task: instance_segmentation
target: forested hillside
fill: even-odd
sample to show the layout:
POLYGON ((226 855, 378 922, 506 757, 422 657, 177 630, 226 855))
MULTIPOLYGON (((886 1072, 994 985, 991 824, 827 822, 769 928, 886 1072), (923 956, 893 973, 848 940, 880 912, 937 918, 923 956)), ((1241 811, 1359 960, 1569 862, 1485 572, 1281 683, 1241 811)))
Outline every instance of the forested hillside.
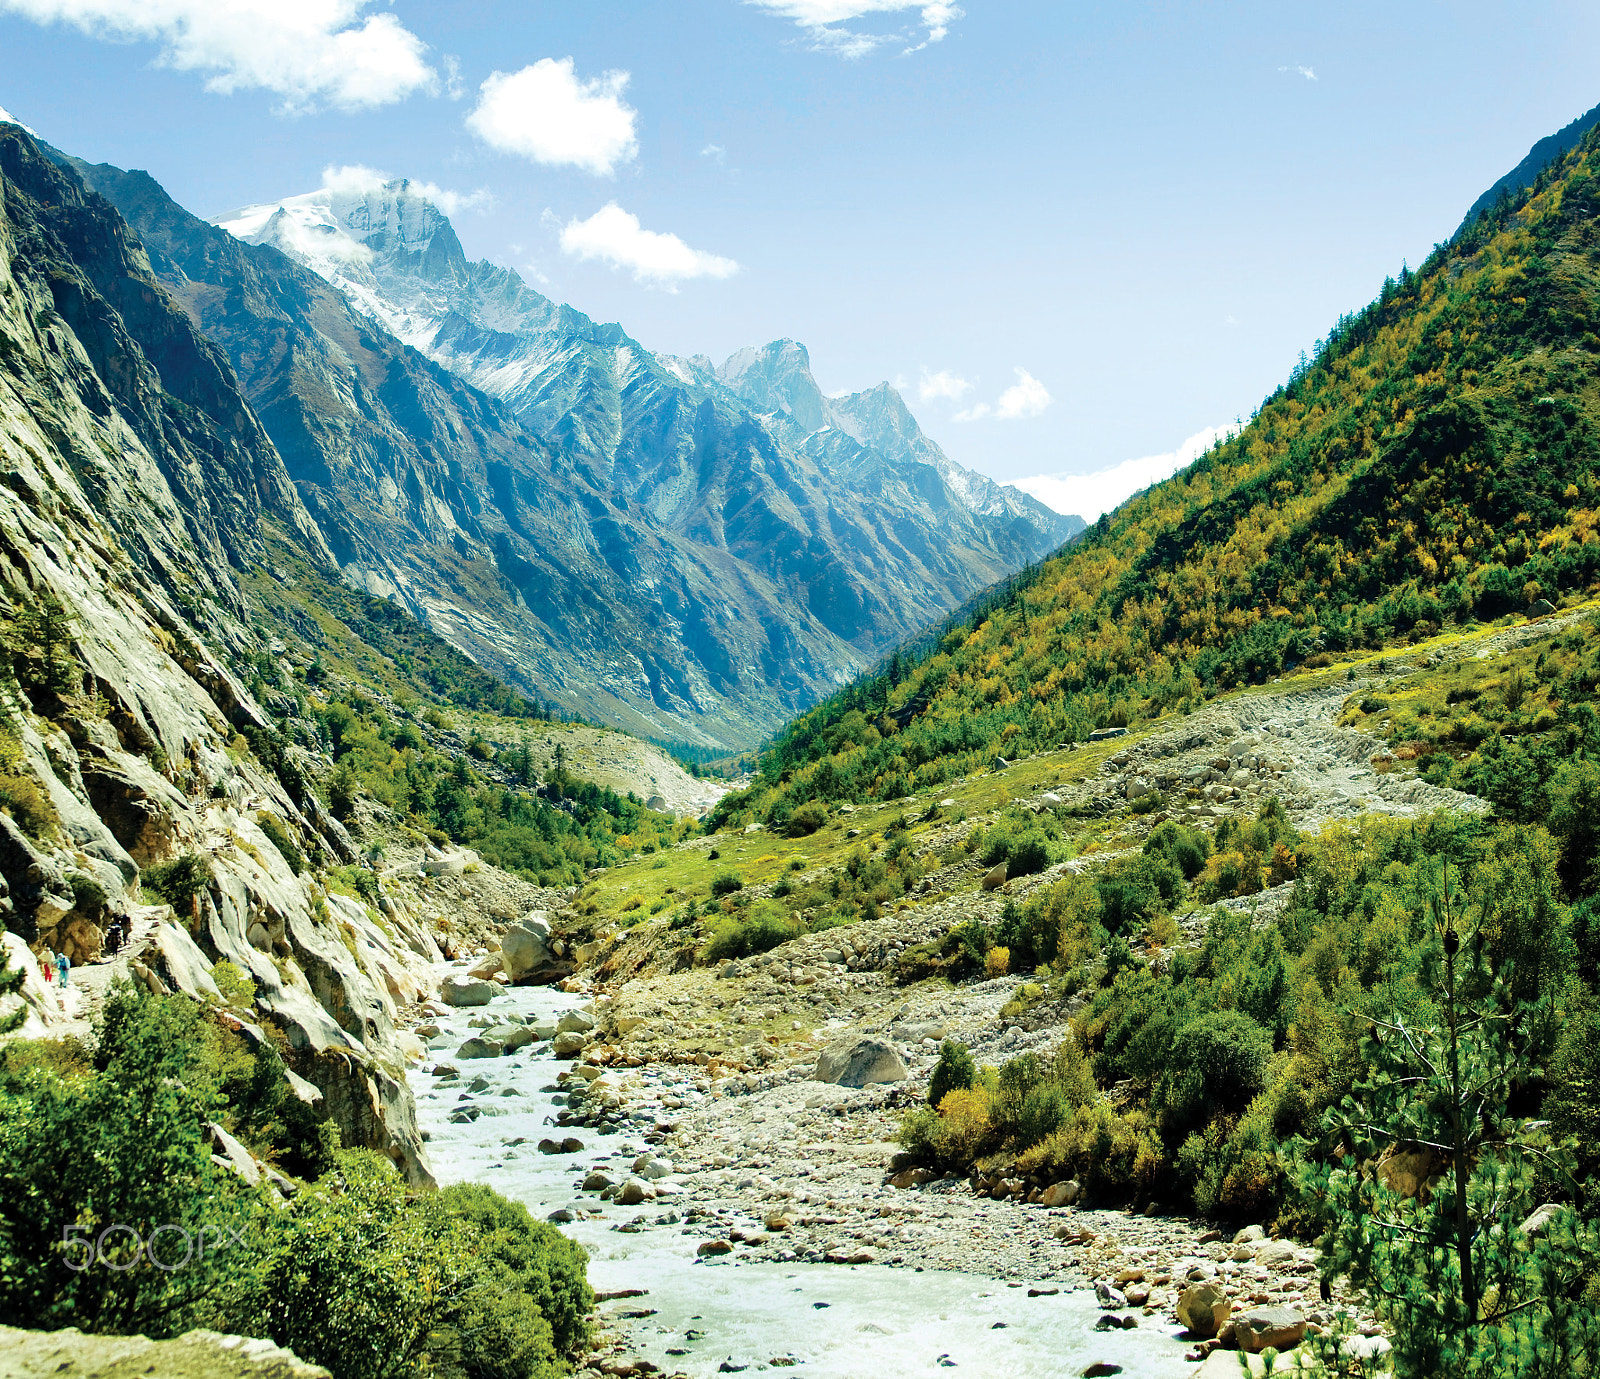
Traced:
POLYGON ((1069 550, 1009 583, 914 662, 894 657, 886 674, 861 679, 788 727, 767 755, 756 790, 726 803, 725 816, 778 817, 809 799, 893 798, 964 773, 998 754, 1010 757, 1190 708, 1221 691, 1329 662, 1337 652, 1418 642, 1446 627, 1526 610, 1585 590, 1600 573, 1600 446, 1600 241, 1597 237, 1596 139, 1592 133, 1517 201, 1500 201, 1414 271, 1402 270, 1367 308, 1340 320, 1238 435, 1098 523, 1069 550))

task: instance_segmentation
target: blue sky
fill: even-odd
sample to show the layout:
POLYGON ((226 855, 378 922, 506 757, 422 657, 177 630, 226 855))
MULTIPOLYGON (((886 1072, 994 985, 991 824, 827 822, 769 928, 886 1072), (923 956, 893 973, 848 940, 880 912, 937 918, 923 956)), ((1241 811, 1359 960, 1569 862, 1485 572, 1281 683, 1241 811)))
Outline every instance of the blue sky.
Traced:
MULTIPOLYGON (((540 289, 667 352, 713 356, 784 335, 806 342, 821 386, 832 392, 896 380, 927 430, 959 461, 1006 480, 1094 471, 1174 452, 1184 440, 1251 410, 1330 323, 1452 231, 1469 203, 1541 138, 1600 101, 1600 9, 1575 3, 1111 4, 801 0, 363 5, 347 0, 0 0, 0 104, 55 144, 88 159, 147 169, 182 203, 205 216, 318 187, 325 168, 358 165, 431 183, 460 197, 452 216, 468 253, 516 266, 540 289)), ((1088 508, 1104 485, 1049 489, 1055 500, 1088 508)), ((1160 458, 1121 472, 1154 475, 1160 458)))

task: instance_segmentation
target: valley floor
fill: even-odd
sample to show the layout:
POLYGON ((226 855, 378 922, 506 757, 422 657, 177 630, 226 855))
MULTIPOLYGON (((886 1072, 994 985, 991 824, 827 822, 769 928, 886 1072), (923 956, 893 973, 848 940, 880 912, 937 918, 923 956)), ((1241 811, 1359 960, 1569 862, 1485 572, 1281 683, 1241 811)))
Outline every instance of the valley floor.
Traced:
MULTIPOLYGON (((613 869, 569 901, 565 919, 597 934, 584 971, 565 985, 583 997, 596 1025, 581 1059, 559 1077, 559 1134, 642 1136, 643 1140, 576 1170, 556 1220, 607 1222, 612 1230, 682 1234, 682 1258, 780 1266, 812 1263, 962 1271, 1040 1296, 1099 1287, 1093 1306, 1177 1338, 1177 1296, 1191 1281, 1216 1281, 1240 1305, 1287 1305, 1321 1328, 1339 1312, 1369 1336, 1379 1331, 1360 1299, 1339 1291, 1321 1298, 1311 1249, 1252 1230, 1180 1217, 1025 1201, 1017 1184, 899 1172, 894 1135, 906 1110, 922 1102, 941 1040, 964 1042, 981 1065, 1056 1047, 1082 998, 1028 1004, 1016 975, 952 986, 940 980, 898 986, 892 973, 900 955, 977 915, 993 921, 1007 900, 1131 851, 1162 816, 1195 822, 1254 815, 1263 800, 1276 797, 1302 831, 1369 813, 1417 815, 1443 809, 1481 810, 1482 801, 1411 777, 1377 738, 1338 723, 1347 703, 1423 666, 1494 657, 1565 627, 1568 617, 1446 641, 1236 695, 1134 735, 1010 763, 918 799, 847 811, 812 838, 780 839, 761 829, 703 839, 613 869), (875 844, 891 816, 921 818, 912 835, 926 873, 914 894, 879 918, 800 937, 757 957, 700 967, 690 961, 695 936, 643 915, 646 901, 674 899, 719 866, 735 868, 759 897, 785 876, 822 877, 854 846, 875 844), (1073 855, 1045 872, 984 890, 985 868, 962 849, 962 839, 1012 804, 1070 808, 1086 822, 1073 855), (904 1059, 905 1078, 852 1089, 815 1080, 819 1052, 884 1040, 904 1059), (1159 790, 1164 810, 1136 812, 1147 791, 1159 790)), ((600 1373, 625 1374, 633 1341, 659 1330, 648 1307, 609 1308, 610 1341, 594 1359, 600 1373)), ((1285 886, 1225 904, 1267 917, 1287 899, 1285 886)), ((1204 911, 1176 916, 1187 938, 1204 934, 1204 911)))

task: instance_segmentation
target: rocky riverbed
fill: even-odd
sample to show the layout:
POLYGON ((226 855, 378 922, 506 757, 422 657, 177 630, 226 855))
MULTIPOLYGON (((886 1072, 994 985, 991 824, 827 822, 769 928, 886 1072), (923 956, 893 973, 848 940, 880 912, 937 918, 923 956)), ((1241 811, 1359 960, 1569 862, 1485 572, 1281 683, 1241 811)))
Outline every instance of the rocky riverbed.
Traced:
MULTIPOLYGON (((1143 1375, 1191 1373, 1183 1359, 1199 1351, 1174 1312, 1182 1290, 1213 1282, 1238 1306, 1287 1304, 1318 1327, 1350 1299, 1321 1302, 1311 1251, 1246 1230, 1237 1241, 1198 1221, 980 1196, 964 1178, 890 1184, 895 1132, 904 1106, 924 1095, 928 1050, 905 1040, 933 1020, 891 1022, 882 1042, 909 1059, 919 1079, 852 1089, 817 1082, 815 1052, 740 1073, 717 1062, 601 1065, 553 1056, 559 1027, 580 1038, 609 1015, 605 999, 547 988, 510 988, 480 1007, 431 1006, 417 1028, 429 1055, 410 1078, 439 1180, 486 1181, 572 1232, 591 1251, 596 1290, 618 1294, 602 1306, 603 1338, 588 1367, 594 1374, 673 1372, 695 1375, 804 1363, 810 1374, 923 1374, 936 1367, 964 1367, 985 1374, 1080 1373, 1096 1363, 1143 1375)), ((944 1022, 954 1034, 994 1022, 1007 982, 975 987, 944 1022)), ((1015 1029, 1000 1036, 1012 1048, 1049 1042, 1050 1034, 1015 1029)))

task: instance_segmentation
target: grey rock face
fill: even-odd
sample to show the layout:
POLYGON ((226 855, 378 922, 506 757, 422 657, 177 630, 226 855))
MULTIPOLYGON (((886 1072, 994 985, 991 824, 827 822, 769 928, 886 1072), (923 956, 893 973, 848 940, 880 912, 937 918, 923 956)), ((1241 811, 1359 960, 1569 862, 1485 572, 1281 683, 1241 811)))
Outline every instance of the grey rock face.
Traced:
POLYGON ((843 1042, 828 1049, 819 1055, 814 1075, 815 1080, 846 1087, 862 1087, 874 1083, 904 1081, 909 1075, 907 1066, 896 1048, 883 1039, 866 1037, 852 1042, 843 1042))
POLYGON ((28 839, 0 828, 0 873, 14 916, 49 926, 48 939, 92 954, 107 916, 132 913, 139 867, 190 849, 210 856, 213 876, 177 924, 161 925, 129 967, 148 987, 212 997, 211 965, 227 957, 257 986, 255 1016, 284 1035, 292 1088, 336 1119, 345 1144, 376 1148, 394 1157, 418 1186, 432 1182, 407 1091, 382 1068, 405 1061, 394 1030, 397 997, 416 998, 415 979, 362 909, 330 922, 241 805, 249 799, 337 860, 352 860, 350 841, 299 776, 269 772, 255 757, 229 750, 238 731, 267 731, 269 721, 221 658, 255 649, 251 610, 233 572, 269 564, 268 527, 313 568, 332 570, 332 558, 274 446, 241 393, 228 362, 156 282, 145 250, 113 208, 48 159, 20 127, 0 124, 0 449, 7 475, 0 492, 0 616, 16 614, 15 598, 57 598, 72 618, 70 660, 59 688, 32 685, 20 737, 23 763, 60 823, 28 839), (74 871, 106 893, 99 915, 60 887, 74 871), (337 923, 355 927, 360 957, 346 947, 337 923))

